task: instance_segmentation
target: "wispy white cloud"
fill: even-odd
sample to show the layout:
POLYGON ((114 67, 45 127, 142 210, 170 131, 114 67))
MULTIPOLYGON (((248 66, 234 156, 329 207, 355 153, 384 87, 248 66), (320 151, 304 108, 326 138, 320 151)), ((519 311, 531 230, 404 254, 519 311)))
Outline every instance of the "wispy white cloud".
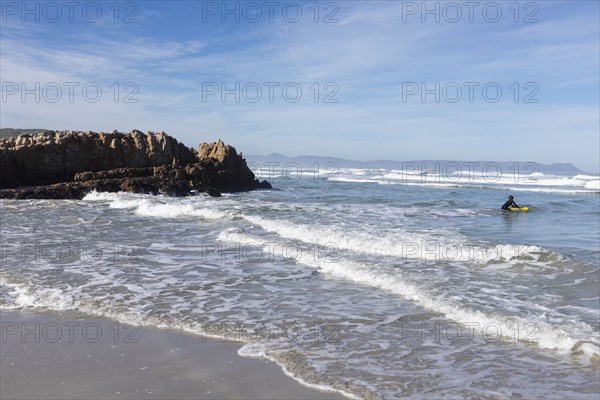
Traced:
POLYGON ((185 13, 185 9, 160 13, 168 4, 156 3, 145 6, 138 25, 126 28, 104 25, 59 31, 55 26, 4 25, 0 36, 2 80, 20 82, 100 82, 107 91, 99 103, 79 101, 53 104, 13 101, 2 104, 2 126, 42 126, 75 129, 149 129, 170 131, 189 144, 221 137, 236 144, 247 153, 317 153, 359 158, 514 158, 547 161, 583 161, 587 169, 597 168, 598 128, 598 22, 594 14, 552 5, 537 24, 403 23, 400 2, 340 2, 339 24, 313 23, 309 18, 299 23, 229 24, 179 26, 176 20, 166 20, 166 15, 185 13), (507 93, 498 104, 462 101, 456 104, 402 100, 402 82, 443 82, 498 81, 507 93), (300 82, 305 90, 303 100, 295 105, 285 102, 279 93, 275 102, 220 103, 218 95, 203 103, 202 97, 203 82, 227 83, 300 82), (540 87, 539 104, 512 103, 508 86, 513 82, 535 81, 540 87), (310 83, 335 82, 339 87, 338 104, 318 103, 310 103, 310 83), (115 82, 134 82, 139 86, 138 103, 114 102, 108 86, 115 82))

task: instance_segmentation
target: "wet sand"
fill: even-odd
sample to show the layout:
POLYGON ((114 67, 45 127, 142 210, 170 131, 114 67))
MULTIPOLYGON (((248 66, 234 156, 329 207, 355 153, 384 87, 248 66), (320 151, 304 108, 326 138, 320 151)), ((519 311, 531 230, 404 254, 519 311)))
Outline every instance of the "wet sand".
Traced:
POLYGON ((22 311, 1 311, 0 316, 1 331, 0 348, 0 398, 5 399, 345 399, 340 394, 315 390, 302 385, 289 377, 275 364, 261 359, 244 358, 237 355, 240 344, 203 338, 173 331, 148 328, 134 329, 106 319, 92 319, 69 315, 42 314, 22 311))

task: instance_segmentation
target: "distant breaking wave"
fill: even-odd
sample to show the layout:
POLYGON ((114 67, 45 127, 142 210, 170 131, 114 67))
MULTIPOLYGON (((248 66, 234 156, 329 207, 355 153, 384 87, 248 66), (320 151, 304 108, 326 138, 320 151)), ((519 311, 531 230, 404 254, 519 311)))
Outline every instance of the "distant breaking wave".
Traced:
POLYGON ((379 169, 371 170, 346 168, 331 176, 326 177, 328 181, 337 182, 360 183, 372 183, 386 185, 401 185, 433 187, 441 188, 466 187, 491 188, 514 190, 543 192, 573 194, 600 193, 600 177, 591 175, 582 175, 568 176, 550 175, 537 172, 526 175, 499 176, 494 174, 485 176, 480 172, 466 172, 442 174, 437 171, 419 171, 383 170, 379 169))

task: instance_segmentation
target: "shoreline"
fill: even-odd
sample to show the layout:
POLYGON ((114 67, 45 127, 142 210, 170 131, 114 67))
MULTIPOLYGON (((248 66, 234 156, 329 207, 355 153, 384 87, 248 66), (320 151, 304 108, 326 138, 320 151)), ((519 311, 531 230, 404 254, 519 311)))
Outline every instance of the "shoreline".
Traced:
POLYGON ((62 313, 14 310, 0 310, 1 337, 0 356, 0 398, 5 399, 197 399, 346 399, 341 393, 308 387, 288 375, 287 371, 275 363, 266 359, 243 357, 237 354, 243 344, 207 338, 199 338, 187 333, 157 328, 128 326, 100 317, 91 317, 75 312, 62 313))

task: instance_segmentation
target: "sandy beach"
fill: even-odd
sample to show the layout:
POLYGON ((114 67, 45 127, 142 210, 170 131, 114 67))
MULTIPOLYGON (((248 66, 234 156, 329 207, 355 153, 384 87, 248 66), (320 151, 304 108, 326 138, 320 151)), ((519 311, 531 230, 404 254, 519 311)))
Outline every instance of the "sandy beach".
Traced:
POLYGON ((240 344, 197 337, 172 331, 149 328, 134 329, 105 319, 91 319, 76 315, 43 314, 19 311, 1 311, 0 316, 2 331, 0 357, 0 398, 5 399, 257 399, 340 399, 345 398, 335 393, 318 391, 304 386, 286 376, 278 366, 265 360, 244 358, 237 355, 240 344))

